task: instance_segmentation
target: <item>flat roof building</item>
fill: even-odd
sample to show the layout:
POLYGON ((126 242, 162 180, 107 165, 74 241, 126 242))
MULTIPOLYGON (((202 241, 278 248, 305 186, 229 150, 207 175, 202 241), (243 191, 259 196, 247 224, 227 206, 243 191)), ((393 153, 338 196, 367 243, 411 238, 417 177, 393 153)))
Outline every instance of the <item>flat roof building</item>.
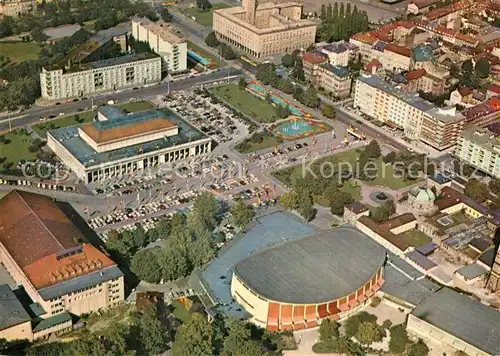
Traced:
POLYGON ((47 132, 48 145, 64 163, 70 169, 85 183, 100 181, 125 174, 207 153, 211 151, 211 139, 199 131, 173 112, 167 109, 155 109, 126 114, 118 108, 105 106, 99 109, 97 121, 77 127, 67 127, 47 132))
POLYGON ((280 3, 267 2, 259 4, 257 0, 243 0, 241 6, 214 10, 213 16, 213 29, 219 39, 232 45, 248 55, 257 58, 272 56, 278 54, 289 53, 297 49, 304 50, 315 43, 316 23, 302 18, 302 3, 298 1, 292 1, 280 3))
POLYGON ((463 352, 469 355, 500 355, 500 313, 494 309, 474 300, 467 296, 444 287, 422 301, 408 316, 407 330, 426 340, 431 340, 463 352))
POLYGON ((26 339, 28 340, 32 340, 31 318, 8 285, 0 285, 0 339, 5 339, 9 341, 26 339))
POLYGON ((156 23, 144 18, 143 19, 135 18, 132 21, 132 35, 135 40, 148 43, 153 51, 162 57, 163 72, 174 73, 183 72, 187 70, 187 43, 185 39, 178 36, 174 33, 167 24, 161 23, 156 23))
MULTIPOLYGON (((86 241, 85 237, 52 199, 46 196, 13 190, 0 200, 0 260, 16 283, 22 286, 33 302, 39 304, 39 309, 44 310, 42 318, 46 319, 67 313, 72 313, 78 315, 117 305, 124 301, 124 291, 123 274, 115 263, 108 256, 86 241)), ((54 322, 49 320, 50 326, 54 322)))
POLYGON ((465 124, 465 117, 457 112, 455 108, 442 109, 414 94, 406 92, 386 82, 377 76, 361 75, 356 82, 354 106, 360 109, 363 113, 390 125, 404 130, 405 135, 409 138, 421 141, 439 150, 443 150, 456 144, 458 136, 465 124))
POLYGON ((252 255, 234 267, 231 289, 232 297, 251 314, 253 322, 272 331, 285 330, 296 330, 317 326, 322 319, 329 318, 336 320, 344 318, 364 307, 383 283, 383 267, 386 256, 385 249, 356 228, 346 225, 327 231, 318 232, 310 236, 265 249, 252 255))
POLYGON ((470 165, 496 178, 500 178, 500 123, 496 123, 483 128, 472 127, 465 130, 460 134, 455 151, 456 157, 466 162, 470 165))

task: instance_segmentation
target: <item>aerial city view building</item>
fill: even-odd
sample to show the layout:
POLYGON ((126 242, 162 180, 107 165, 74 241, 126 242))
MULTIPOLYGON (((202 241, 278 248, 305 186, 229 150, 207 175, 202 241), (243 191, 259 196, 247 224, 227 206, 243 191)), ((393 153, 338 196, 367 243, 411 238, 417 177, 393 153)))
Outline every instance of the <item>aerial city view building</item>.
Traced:
POLYGON ((500 0, 324 1, 278 0, 134 2, 129 0, 68 2, 0 0, 0 355, 167 354, 175 356, 246 355, 380 354, 422 356, 461 355, 500 355, 500 0))

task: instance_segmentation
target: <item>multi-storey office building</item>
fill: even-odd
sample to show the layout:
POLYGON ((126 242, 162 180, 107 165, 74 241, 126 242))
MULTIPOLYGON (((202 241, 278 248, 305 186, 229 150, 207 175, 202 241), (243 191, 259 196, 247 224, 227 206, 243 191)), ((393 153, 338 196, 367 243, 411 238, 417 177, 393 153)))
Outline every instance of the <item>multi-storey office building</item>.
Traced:
POLYGON ((242 0, 242 6, 214 10, 213 19, 213 29, 220 40, 235 46, 240 50, 253 57, 258 58, 291 52, 297 49, 305 49, 315 43, 316 23, 301 18, 302 14, 302 4, 297 1, 278 3, 267 2, 258 4, 256 0, 242 0))
POLYGON ((412 139, 420 140, 436 149, 441 150, 451 147, 455 145, 459 134, 463 129, 465 124, 465 117, 457 112, 455 108, 443 109, 437 107, 433 104, 422 99, 416 94, 407 93, 377 77, 368 75, 362 75, 356 80, 355 98, 354 105, 367 115, 393 126, 404 130, 406 136, 412 139))
POLYGON ((165 109, 147 110, 127 115, 115 107, 107 106, 100 108, 97 121, 78 127, 67 127, 47 132, 48 145, 64 163, 70 169, 85 183, 100 181, 145 169, 203 154, 211 151, 211 139, 203 134, 170 110, 165 109))
POLYGON ((135 40, 146 42, 148 43, 153 51, 162 57, 163 61, 163 70, 172 73, 183 72, 187 70, 187 43, 185 39, 181 38, 173 33, 166 24, 155 23, 147 19, 136 19, 138 18, 132 20, 132 35, 135 40))

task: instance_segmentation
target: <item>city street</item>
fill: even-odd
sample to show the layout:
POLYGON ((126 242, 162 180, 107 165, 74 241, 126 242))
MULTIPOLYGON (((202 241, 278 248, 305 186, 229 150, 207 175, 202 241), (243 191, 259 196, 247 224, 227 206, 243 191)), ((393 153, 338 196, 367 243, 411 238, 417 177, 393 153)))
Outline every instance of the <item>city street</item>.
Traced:
MULTIPOLYGON (((218 71, 213 73, 200 75, 196 77, 175 81, 153 85, 135 90, 130 89, 111 93, 104 93, 94 96, 94 105, 104 104, 111 100, 121 103, 132 98, 139 99, 147 98, 166 93, 168 88, 172 91, 176 91, 188 89, 201 84, 207 84, 226 79, 229 76, 234 76, 241 75, 241 71, 236 69, 228 68, 222 68, 218 71)), ((76 102, 66 103, 62 100, 60 105, 53 105, 45 107, 35 106, 26 110, 21 114, 13 114, 10 119, 11 129, 38 122, 41 117, 47 117, 51 115, 58 116, 61 112, 68 114, 76 113, 78 109, 85 110, 91 107, 93 99, 89 99, 76 102)), ((0 116, 0 132, 4 132, 9 130, 9 119, 7 115, 0 116)))

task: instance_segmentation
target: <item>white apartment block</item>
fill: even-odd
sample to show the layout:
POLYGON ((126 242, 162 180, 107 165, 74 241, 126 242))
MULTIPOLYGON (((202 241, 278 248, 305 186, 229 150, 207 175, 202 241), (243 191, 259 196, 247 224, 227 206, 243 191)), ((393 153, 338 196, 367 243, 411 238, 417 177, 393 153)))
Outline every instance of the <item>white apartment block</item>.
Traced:
POLYGON ((158 55, 150 53, 141 53, 136 55, 127 55, 116 58, 86 63, 69 67, 58 65, 43 67, 40 76, 42 98, 48 100, 57 100, 74 97, 80 97, 97 93, 117 90, 124 88, 131 87, 160 82, 162 78, 161 73, 162 60, 158 55))
POLYGON ((463 161, 496 178, 500 178, 500 134, 487 128, 470 128, 463 131, 459 137, 455 151, 455 155, 463 161))
POLYGON ((32 13, 36 10, 37 4, 37 0, 2 0, 0 3, 0 16, 4 16, 17 17, 24 14, 28 14, 32 13))
POLYGON ((163 71, 174 73, 183 72, 187 70, 187 52, 188 52, 186 40, 177 36, 170 30, 166 24, 155 23, 147 19, 132 19, 132 35, 135 40, 146 42, 149 44, 152 50, 163 58, 163 71))
POLYGON ((351 43, 343 41, 338 42, 334 42, 319 49, 320 51, 328 56, 328 62, 334 66, 338 66, 347 67, 351 59, 355 61, 357 53, 359 53, 359 47, 351 43))
POLYGON ((463 128, 465 117, 456 112, 455 108, 447 109, 438 108, 433 104, 422 99, 416 94, 407 93, 375 76, 361 75, 356 82, 354 104, 361 112, 389 125, 403 130, 406 136, 411 139, 419 140, 439 150, 445 149, 455 145, 459 134, 463 128))

